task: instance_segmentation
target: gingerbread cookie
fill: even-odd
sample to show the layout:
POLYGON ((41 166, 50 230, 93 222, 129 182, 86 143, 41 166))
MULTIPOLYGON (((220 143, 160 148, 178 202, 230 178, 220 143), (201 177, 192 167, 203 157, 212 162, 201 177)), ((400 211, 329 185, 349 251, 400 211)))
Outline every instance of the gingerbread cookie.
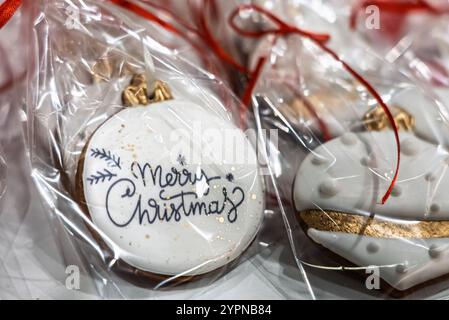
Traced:
POLYGON ((258 171, 257 156, 251 144, 243 132, 228 120, 195 103, 182 99, 167 100, 171 93, 164 89, 146 97, 139 89, 139 78, 135 78, 123 95, 125 102, 131 106, 123 109, 107 120, 93 133, 84 149, 84 153, 80 160, 78 176, 78 193, 82 193, 88 216, 96 227, 102 239, 117 257, 138 270, 165 276, 181 275, 188 276, 203 274, 221 267, 238 257, 249 245, 256 235, 263 219, 264 205, 263 181, 258 171), (142 105, 152 99, 154 103, 142 105))
POLYGON ((294 202, 300 220, 307 229, 307 235, 317 243, 355 264, 362 267, 379 266, 380 276, 393 287, 399 290, 405 290, 448 273, 449 253, 449 201, 447 195, 449 184, 448 166, 449 162, 449 151, 425 141, 408 132, 400 132, 401 144, 401 164, 398 178, 390 198, 385 204, 381 205, 381 198, 391 182, 396 158, 396 146, 392 131, 388 131, 356 134, 347 133, 322 145, 309 154, 298 170, 294 185, 294 202))

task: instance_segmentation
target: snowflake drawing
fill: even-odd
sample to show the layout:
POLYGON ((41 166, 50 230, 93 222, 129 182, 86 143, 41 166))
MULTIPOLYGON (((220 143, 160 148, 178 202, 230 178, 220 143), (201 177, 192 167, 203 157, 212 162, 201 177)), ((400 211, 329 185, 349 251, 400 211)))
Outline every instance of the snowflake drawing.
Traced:
POLYGON ((231 173, 227 173, 229 174, 226 174, 225 178, 230 182, 233 182, 234 180, 234 175, 231 173))
POLYGON ((186 164, 186 160, 184 156, 180 154, 179 154, 177 158, 177 162, 182 166, 185 166, 186 164))

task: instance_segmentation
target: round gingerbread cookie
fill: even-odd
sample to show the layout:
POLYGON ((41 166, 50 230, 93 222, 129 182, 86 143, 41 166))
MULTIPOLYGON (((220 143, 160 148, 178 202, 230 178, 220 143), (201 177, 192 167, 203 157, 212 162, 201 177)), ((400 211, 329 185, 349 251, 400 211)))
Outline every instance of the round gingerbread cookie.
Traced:
POLYGON ((349 133, 332 140, 317 148, 304 160, 296 176, 294 186, 294 201, 300 220, 307 228, 307 234, 316 242, 361 267, 378 266, 382 278, 397 290, 405 290, 448 273, 447 266, 449 262, 449 199, 446 194, 449 187, 449 153, 444 149, 422 140, 411 133, 401 132, 401 164, 398 178, 390 198, 385 204, 379 204, 392 179, 396 157, 396 145, 392 131, 379 132, 354 134, 349 133))
POLYGON ((124 108, 99 127, 91 137, 80 160, 82 191, 89 216, 103 240, 118 257, 133 267, 150 273, 168 276, 177 275, 188 276, 202 274, 221 267, 238 257, 249 245, 254 238, 262 222, 264 207, 263 181, 259 173, 256 153, 244 133, 229 121, 194 103, 182 100, 170 100, 147 105, 124 108))

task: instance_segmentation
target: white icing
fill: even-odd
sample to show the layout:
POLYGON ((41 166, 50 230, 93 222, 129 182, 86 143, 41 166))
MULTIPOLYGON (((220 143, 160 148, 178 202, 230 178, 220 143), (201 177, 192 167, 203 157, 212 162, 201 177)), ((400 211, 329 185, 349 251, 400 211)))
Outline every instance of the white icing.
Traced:
MULTIPOLYGON (((403 141, 401 163, 398 179, 389 199, 384 205, 380 204, 381 198, 390 184, 396 161, 396 144, 392 131, 359 134, 356 144, 348 144, 341 138, 334 139, 315 149, 303 162, 297 173, 294 188, 294 199, 296 207, 300 211, 311 209, 324 210, 334 210, 349 213, 365 215, 374 214, 380 219, 413 223, 425 220, 449 220, 449 199, 446 194, 449 187, 448 162, 448 153, 445 149, 426 142, 410 133, 400 132, 400 141, 403 141), (312 162, 318 157, 328 159, 325 165, 318 166, 312 162)), ((308 233, 313 240, 359 266, 366 267, 374 265, 380 267, 380 276, 397 289, 404 290, 421 283, 447 273, 449 265, 449 238, 425 239, 392 239, 376 238, 345 233, 319 231, 309 228, 308 233)))
POLYGON ((237 257, 246 249, 257 233, 263 217, 264 196, 262 180, 259 174, 256 154, 243 132, 227 120, 194 103, 176 100, 124 109, 106 121, 92 136, 86 149, 83 176, 84 194, 92 221, 98 228, 107 244, 117 252, 119 257, 134 267, 157 274, 170 275, 192 275, 204 273, 219 268, 237 257), (180 214, 172 216, 170 220, 157 218, 154 222, 156 206, 160 207, 160 217, 163 213, 164 203, 170 214, 174 204, 180 214), (141 196, 140 206, 143 220, 139 221, 139 214, 133 215, 141 196), (187 215, 189 205, 198 205, 196 214, 187 215), (206 214, 204 212, 224 207, 222 214, 206 214), (186 182, 188 174, 199 177, 193 182, 186 182), (173 182, 171 186, 163 187, 168 181, 173 182), (145 171, 143 177, 138 165, 145 171), (158 182, 162 171, 162 183, 158 182), (184 207, 180 206, 184 198, 184 207))
POLYGON ((431 98, 424 95, 419 91, 415 89, 407 89, 409 90, 404 90, 394 96, 389 104, 393 106, 398 105, 415 117, 415 131, 418 136, 425 140, 445 147, 449 147, 449 110, 443 106, 439 106, 431 100, 431 98))
MULTIPOLYGON (((371 268, 375 266, 379 268, 380 276, 392 286, 399 290, 406 290, 416 285, 443 275, 448 272, 449 264, 449 238, 421 239, 390 239, 376 238, 345 233, 319 231, 315 229, 309 229, 308 234, 313 240, 355 264, 361 267, 371 268)), ((369 272, 367 277, 373 273, 369 272)))
POLYGON ((357 136, 353 133, 349 133, 351 132, 347 133, 346 133, 341 136, 342 143, 349 146, 354 145, 357 143, 357 136))
POLYGON ((297 173, 294 186, 294 199, 296 207, 299 211, 311 209, 326 209, 359 214, 376 214, 378 218, 393 219, 420 220, 428 219, 437 220, 449 220, 449 198, 446 193, 449 188, 449 177, 448 164, 446 160, 449 154, 445 149, 435 146, 418 138, 412 134, 400 131, 400 140, 408 142, 402 148, 402 154, 399 175, 391 196, 385 204, 381 205, 381 198, 389 187, 395 168, 397 151, 394 136, 391 131, 369 133, 365 132, 357 135, 357 143, 349 145, 344 143, 342 138, 336 138, 318 147, 304 160, 297 173), (317 165, 315 158, 327 158, 326 164, 317 165))

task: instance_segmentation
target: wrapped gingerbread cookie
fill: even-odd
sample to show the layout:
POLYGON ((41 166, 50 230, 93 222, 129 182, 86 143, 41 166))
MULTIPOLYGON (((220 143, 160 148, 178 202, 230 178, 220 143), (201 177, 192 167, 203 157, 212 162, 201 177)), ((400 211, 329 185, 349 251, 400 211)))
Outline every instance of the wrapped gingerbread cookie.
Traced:
POLYGON ((125 282, 153 290, 144 291, 143 296, 151 296, 155 290, 179 285, 199 290, 237 265, 246 256, 258 251, 257 235, 263 224, 265 208, 265 188, 255 144, 257 137, 247 120, 243 125, 240 120, 247 111, 225 86, 218 76, 204 71, 192 62, 181 57, 157 41, 157 31, 163 25, 156 18, 154 30, 148 22, 144 29, 135 20, 130 6, 117 8, 109 2, 85 1, 45 1, 34 7, 43 19, 37 18, 33 35, 36 46, 35 76, 28 87, 34 93, 27 102, 29 115, 30 153, 34 172, 33 176, 44 202, 56 223, 64 225, 71 241, 86 259, 86 267, 103 290, 121 293, 125 282), (67 6, 78 12, 79 28, 66 28, 65 23, 67 6), (100 19, 89 19, 92 14, 100 19))
POLYGON ((444 199, 447 159, 447 110, 432 92, 418 86, 393 66, 382 60, 357 42, 341 53, 327 42, 323 35, 297 27, 258 8, 264 13, 272 27, 263 37, 258 57, 265 58, 266 64, 261 70, 254 88, 252 98, 262 128, 278 128, 282 134, 275 149, 272 141, 267 140, 267 152, 291 244, 303 278, 297 282, 300 289, 302 284, 313 298, 435 297, 448 287, 446 263, 448 236, 445 230, 444 199), (363 52, 365 58, 359 62, 354 57, 363 52), (347 55, 350 48, 355 55, 347 55))

